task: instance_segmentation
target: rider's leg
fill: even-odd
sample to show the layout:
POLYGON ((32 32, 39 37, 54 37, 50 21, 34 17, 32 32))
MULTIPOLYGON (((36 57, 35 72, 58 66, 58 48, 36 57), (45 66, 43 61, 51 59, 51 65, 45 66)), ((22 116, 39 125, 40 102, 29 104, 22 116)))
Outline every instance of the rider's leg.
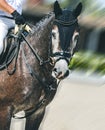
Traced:
POLYGON ((7 26, 0 20, 0 54, 1 54, 3 50, 3 45, 4 47, 3 42, 3 41, 8 32, 7 26))
POLYGON ((15 24, 14 20, 5 18, 0 18, 0 54, 1 54, 3 50, 3 45, 4 47, 3 42, 3 41, 6 36, 8 32, 8 29, 14 27, 15 25, 15 24))

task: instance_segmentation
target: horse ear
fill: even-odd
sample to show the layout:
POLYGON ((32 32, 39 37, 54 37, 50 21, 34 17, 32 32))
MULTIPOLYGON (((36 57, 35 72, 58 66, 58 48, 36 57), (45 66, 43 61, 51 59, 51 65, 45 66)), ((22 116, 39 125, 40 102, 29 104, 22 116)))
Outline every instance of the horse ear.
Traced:
POLYGON ((76 7, 74 10, 74 14, 76 18, 79 16, 82 10, 82 3, 80 2, 76 7))
POLYGON ((56 0, 54 4, 54 9, 55 17, 56 17, 62 14, 62 9, 61 9, 59 4, 57 0, 56 0))

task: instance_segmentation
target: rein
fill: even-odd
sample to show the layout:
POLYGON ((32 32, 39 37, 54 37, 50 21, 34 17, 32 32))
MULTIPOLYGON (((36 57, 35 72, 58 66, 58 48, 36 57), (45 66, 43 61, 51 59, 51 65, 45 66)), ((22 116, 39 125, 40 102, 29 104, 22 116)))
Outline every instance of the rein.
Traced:
POLYGON ((16 64, 19 51, 20 47, 20 42, 17 42, 17 40, 15 36, 11 34, 8 36, 7 36, 5 41, 9 39, 7 38, 13 38, 14 39, 15 38, 14 44, 10 43, 9 42, 10 46, 7 46, 7 50, 9 51, 7 51, 3 54, 1 55, 1 59, 0 60, 3 61, 1 65, 0 63, 0 70, 2 70, 6 68, 9 75, 11 75, 15 72, 16 68, 16 64), (15 60, 15 64, 13 68, 13 70, 11 70, 11 73, 8 68, 8 67, 11 62, 13 62, 13 60, 15 60), (7 53, 5 57, 4 56, 5 53, 7 53), (4 58, 4 62, 3 60, 4 58))
MULTIPOLYGON (((20 117, 13 115, 13 118, 18 119, 20 119, 28 117, 38 110, 38 109, 46 106, 49 102, 49 100, 52 95, 53 94, 55 93, 60 82, 60 79, 58 83, 57 82, 56 79, 53 79, 53 82, 49 82, 51 83, 42 80, 40 77, 41 76, 37 74, 29 64, 28 64, 26 59, 24 47, 22 45, 23 56, 25 57, 23 57, 25 61, 25 62, 30 74, 32 77, 37 79, 44 90, 45 95, 44 96, 40 101, 39 99, 39 102, 34 106, 36 107, 31 107, 31 108, 27 110, 27 109, 25 110, 26 114, 25 116, 21 117, 20 117), (57 83, 57 85, 55 85, 57 87, 53 87, 54 83, 55 84, 57 83)), ((23 44, 21 42, 21 40, 24 40, 25 42, 25 44, 27 44, 31 51, 39 62, 39 64, 43 73, 45 76, 46 78, 46 71, 48 71, 45 65, 48 64, 50 64, 50 58, 47 60, 46 61, 42 60, 42 59, 38 54, 35 48, 33 48, 33 47, 26 39, 23 33, 22 34, 22 30, 21 33, 17 34, 19 35, 19 41, 18 39, 19 43, 23 44)), ((16 64, 17 59, 15 62, 16 64)), ((19 45, 20 47, 20 44, 19 45)))

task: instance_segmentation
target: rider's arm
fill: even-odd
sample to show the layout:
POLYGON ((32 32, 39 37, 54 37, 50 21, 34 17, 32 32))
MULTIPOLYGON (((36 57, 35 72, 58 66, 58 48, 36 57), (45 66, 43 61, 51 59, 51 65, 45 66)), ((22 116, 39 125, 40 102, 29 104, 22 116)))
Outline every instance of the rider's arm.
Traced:
POLYGON ((7 0, 0 0, 0 9, 4 11, 9 13, 10 14, 14 12, 16 10, 5 1, 7 0))
POLYGON ((24 18, 21 16, 23 15, 21 15, 11 6, 5 1, 7 0, 0 0, 0 9, 6 12, 7 12, 12 15, 14 19, 16 24, 21 25, 19 24, 24 24, 25 22, 24 18))

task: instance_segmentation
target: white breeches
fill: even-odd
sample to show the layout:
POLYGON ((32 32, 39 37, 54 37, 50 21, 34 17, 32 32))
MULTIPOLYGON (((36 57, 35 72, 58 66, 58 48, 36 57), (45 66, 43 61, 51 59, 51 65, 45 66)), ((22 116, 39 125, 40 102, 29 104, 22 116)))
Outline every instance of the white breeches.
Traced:
POLYGON ((3 41, 6 36, 8 32, 8 28, 9 29, 15 26, 15 21, 12 19, 11 19, 0 17, 0 55, 2 53, 3 49, 3 41))

